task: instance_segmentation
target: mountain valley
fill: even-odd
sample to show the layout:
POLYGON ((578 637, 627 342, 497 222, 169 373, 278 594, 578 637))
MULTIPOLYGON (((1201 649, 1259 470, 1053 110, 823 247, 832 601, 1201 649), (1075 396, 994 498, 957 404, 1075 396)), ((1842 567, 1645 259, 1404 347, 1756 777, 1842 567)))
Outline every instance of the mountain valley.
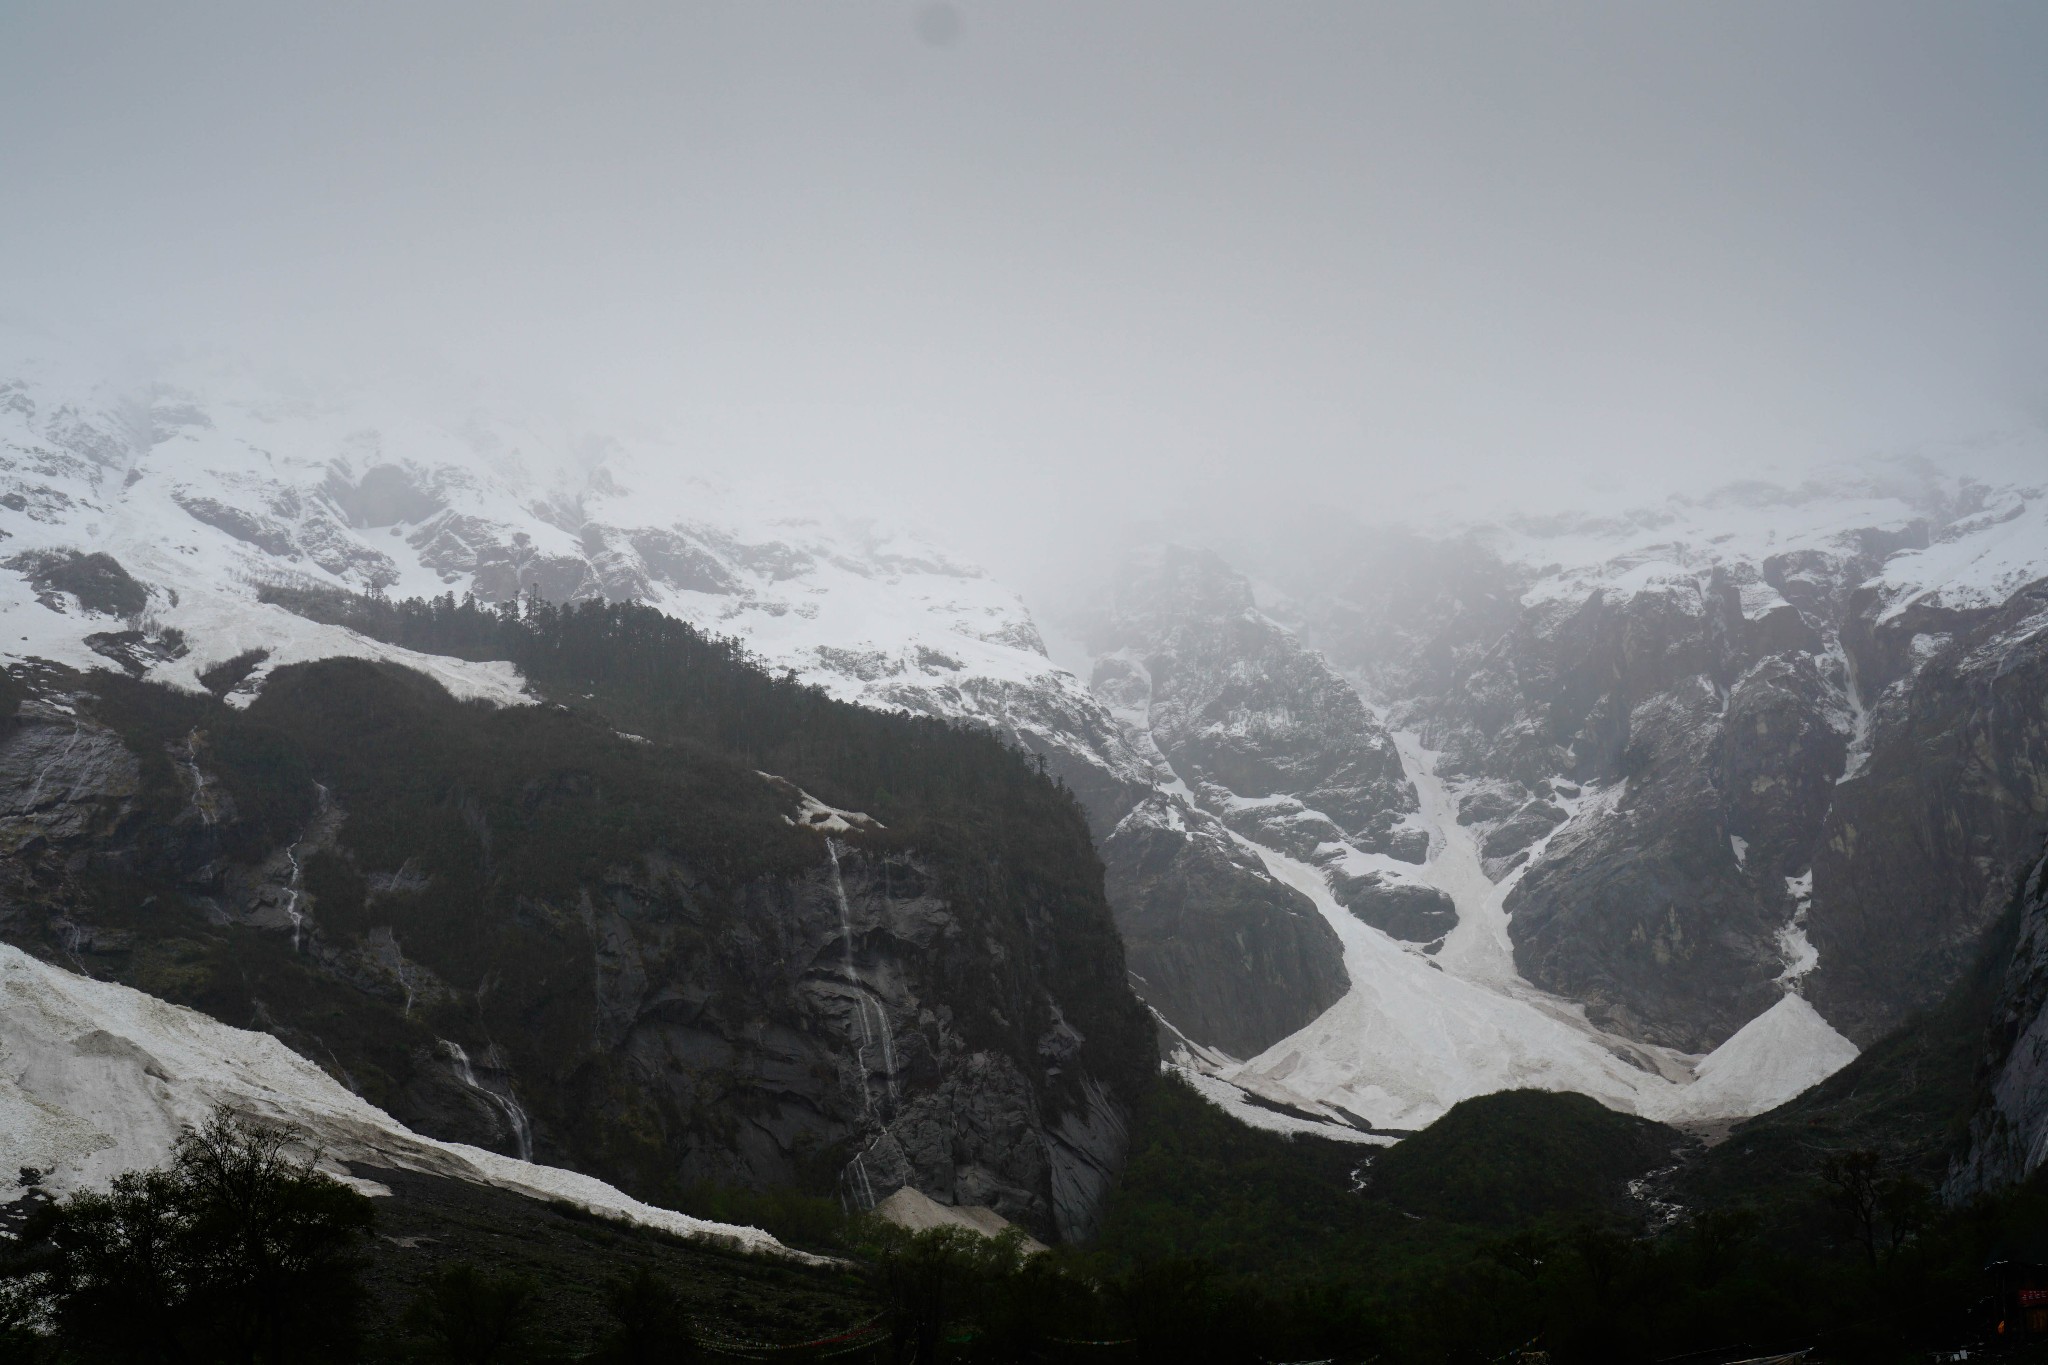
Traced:
MULTIPOLYGON (((435 423, 362 401, 286 399, 236 371, 189 368, 126 387, 54 351, 0 366, 0 634, 11 714, 0 747, 0 937, 47 969, 119 984, 276 1040, 408 1136, 603 1179, 640 1207, 790 1190, 858 1214, 904 1186, 1066 1244, 1147 1247, 1120 1181, 1174 1104, 1320 1155, 1289 1181, 1381 1170, 1449 1114, 1487 1152, 1488 1096, 1564 1091, 1600 1111, 1515 1110, 1515 1122, 1654 1135, 1658 1191, 1559 1195, 1620 1219, 1818 1179, 1781 1136, 1801 1122, 1883 1146, 1955 1206, 2024 1186, 2043 1163, 2041 864, 2048 811, 2048 488, 2009 450, 2004 482, 1913 459, 1872 462, 1797 488, 1740 486, 1631 513, 1384 531, 1352 523, 1133 543, 1063 629, 1086 655, 1061 666, 1020 596, 922 537, 765 491, 676 477, 658 446, 559 434, 510 418, 435 423), (1927 1091, 1900 1047, 1941 1018, 1951 1091, 1927 1091), (1876 1139, 1863 1114, 1878 1091, 1919 1117, 1876 1139)), ((63 1189, 89 1187, 193 1119, 190 1104, 97 1142, 91 1096, 44 1091, 14 1105, 64 1107, 67 1138, 14 1118, 9 1151, 63 1189)))

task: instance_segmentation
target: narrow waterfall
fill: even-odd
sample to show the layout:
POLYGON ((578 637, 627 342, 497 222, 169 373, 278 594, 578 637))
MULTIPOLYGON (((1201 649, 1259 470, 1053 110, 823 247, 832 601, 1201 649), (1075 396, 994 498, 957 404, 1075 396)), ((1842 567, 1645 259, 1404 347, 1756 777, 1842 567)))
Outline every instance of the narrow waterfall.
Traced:
POLYGON ((897 1081, 893 1037, 886 1009, 871 986, 861 979, 855 964, 849 901, 844 887, 837 841, 827 838, 827 843, 833 886, 841 923, 844 978, 854 990, 855 1013, 860 1035, 856 1048, 856 1059, 861 1078, 865 1107, 871 1117, 878 1117, 866 1058, 868 1048, 879 1039, 882 1052, 883 1074, 891 1115, 895 1112, 900 1100, 897 1081), (870 1029, 869 1010, 874 1012, 876 1028, 870 1029))
POLYGON ((64 749, 55 760, 44 764, 38 769, 35 781, 22 808, 24 814, 33 812, 40 797, 49 768, 66 760, 82 732, 82 725, 74 720, 74 729, 64 749))
POLYGON ((512 1130, 520 1161, 531 1161, 533 1149, 530 1121, 515 1097, 485 1087, 477 1079, 469 1056, 461 1045, 449 1039, 438 1039, 439 1045, 452 1061, 457 1075, 466 1087, 480 1095, 504 1116, 512 1130))
POLYGON ((193 806, 199 815, 203 825, 210 826, 214 823, 214 817, 208 810, 203 798, 206 785, 206 779, 196 760, 199 732, 196 727, 188 733, 186 765, 193 784, 193 806))
POLYGON ((295 953, 300 952, 303 921, 303 915, 298 907, 301 894, 298 887, 301 876, 301 867, 295 855, 295 845, 288 845, 285 851, 292 870, 286 889, 287 900, 284 908, 292 924, 292 944, 295 953))

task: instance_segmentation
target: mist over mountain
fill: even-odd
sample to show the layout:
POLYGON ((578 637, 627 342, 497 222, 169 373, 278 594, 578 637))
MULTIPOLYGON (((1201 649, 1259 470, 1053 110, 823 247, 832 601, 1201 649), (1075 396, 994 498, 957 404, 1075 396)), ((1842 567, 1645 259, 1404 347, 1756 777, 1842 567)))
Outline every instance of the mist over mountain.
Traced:
POLYGON ((2048 23, 2028 8, 1800 5, 1524 10, 929 4, 863 10, 724 5, 330 11, 17 6, 0 22, 0 187, 25 211, 0 215, 0 1173, 0 1334, 36 1358, 95 1358, 71 1265, 120 1250, 93 1219, 162 1217, 195 1129, 273 1143, 308 1190, 372 1195, 349 1269, 380 1284, 349 1359, 422 1359, 463 1293, 519 1301, 540 1357, 615 1352, 646 1313, 712 1355, 836 1349, 869 1359, 1418 1360, 1880 1359, 2030 1341, 2048 1271, 2042 944, 2048 917, 2048 143, 2048 23))

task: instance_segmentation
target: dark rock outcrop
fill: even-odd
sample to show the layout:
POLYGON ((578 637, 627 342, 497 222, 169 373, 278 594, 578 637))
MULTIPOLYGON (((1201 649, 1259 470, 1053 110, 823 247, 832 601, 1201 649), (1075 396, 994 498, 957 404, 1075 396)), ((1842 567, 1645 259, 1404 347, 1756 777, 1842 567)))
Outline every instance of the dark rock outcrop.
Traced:
POLYGON ((25 552, 8 560, 5 566, 23 575, 45 605, 61 610, 60 595, 70 595, 86 611, 119 616, 134 616, 148 607, 148 591, 113 557, 102 552, 84 553, 74 550, 25 552))
POLYGON ((1929 622, 1895 618, 1871 633, 1871 655, 1906 653, 1892 637, 1905 633, 1924 650, 1920 668, 1890 685, 1874 709, 1868 763, 1837 789, 1815 850, 1810 935, 1822 958, 1808 991, 1816 1004, 1852 1038, 1867 1043, 1907 1015, 1938 1000, 1973 958, 1984 933, 2003 907, 2015 874, 2048 838, 2048 585, 2035 585, 1995 610, 1948 616, 1936 637, 1919 628, 1929 622))
POLYGON ((1108 895, 1125 942, 1128 963, 1139 995, 1184 1035, 1243 1059, 1303 1027, 1343 996, 1349 985, 1337 936, 1306 897, 1276 881, 1211 818, 1156 796, 1121 823, 1102 845, 1108 895))
POLYGON ((2048 979, 2048 856, 2042 857, 2025 876, 2006 914, 2012 950, 1999 956, 1996 993, 1982 1035, 1983 1046, 1976 1065, 1976 1108, 1969 1118, 1967 1139, 1950 1166, 1944 1193, 1954 1202, 2020 1182, 2034 1174, 2048 1157, 2048 979))
POLYGON ((1702 691, 1688 707, 1669 697, 1645 705, 1632 720, 1635 774, 1612 810, 1585 816, 1557 835, 1506 898, 1517 966, 1536 984, 1586 1004, 1590 1019, 1634 1037, 1691 1051, 1706 1051, 1778 998, 1774 979, 1784 967, 1774 936, 1793 909, 1782 882, 1758 877, 1739 861, 1728 834, 1710 759, 1717 736, 1715 699, 1702 691))
POLYGON ((1392 880, 1374 872, 1356 876, 1333 870, 1327 875, 1336 900, 1360 920, 1399 940, 1429 944, 1443 938, 1457 924, 1457 907, 1449 894, 1437 888, 1420 883, 1392 880))
MULTIPOLYGON (((247 711, 102 674, 45 678, 0 740, 0 934, 37 952, 275 1035, 422 1132, 589 1170, 658 1200, 695 1184, 794 1185, 870 1202, 908 1183, 943 1201, 985 1205, 1045 1235, 1087 1236, 1123 1150, 1125 1111, 1154 1059, 1151 1024, 1130 993, 1084 825, 1047 783, 1037 809, 1009 800, 986 836, 912 818, 904 833, 861 824, 830 837, 790 823, 794 789, 692 747, 636 742, 550 706, 494 712, 460 705, 417 674, 343 659, 277 671, 247 711)), ((983 820, 966 804, 945 820, 983 820)))

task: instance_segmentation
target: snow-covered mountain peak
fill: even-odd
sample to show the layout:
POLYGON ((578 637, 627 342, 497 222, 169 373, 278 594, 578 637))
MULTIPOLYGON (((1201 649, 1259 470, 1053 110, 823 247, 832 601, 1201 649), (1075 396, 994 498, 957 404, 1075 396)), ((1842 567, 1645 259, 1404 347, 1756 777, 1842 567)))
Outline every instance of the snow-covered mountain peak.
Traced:
MULTIPOLYGON (((1025 603, 972 564, 878 512, 872 490, 852 499, 833 486, 794 487, 774 471, 713 475, 680 444, 637 433, 594 432, 547 416, 401 402, 369 390, 321 392, 272 384, 237 364, 192 360, 156 367, 102 366, 41 338, 0 337, 0 589, 0 657, 40 657, 84 668, 108 663, 189 688, 206 665, 263 648, 266 668, 335 653, 403 654, 260 603, 259 588, 272 582, 403 596, 469 595, 499 603, 534 591, 555 602, 597 598, 645 602, 720 635, 740 637, 765 661, 847 700, 986 723, 1043 753, 1072 784, 1120 811, 1136 800, 1144 770, 1080 680, 1052 663, 1025 603), (110 556, 138 598, 100 611, 50 585, 51 567, 94 552, 110 556)), ((517 700, 518 686, 507 670, 411 659, 469 694, 517 700)))
POLYGON ((1921 454, 1840 465, 1791 484, 1749 480, 1608 516, 1573 512, 1517 515, 1497 525, 1465 529, 1525 577, 1524 602, 1581 600, 1594 590, 1618 594, 1703 581, 1715 573, 1743 590, 1745 615, 1754 616, 1776 604, 1777 580, 1793 579, 1840 589, 1871 582, 1895 605, 1923 600, 1958 609, 1989 605, 2048 570, 2048 440, 2029 434, 1958 450, 1942 460, 1921 454))

